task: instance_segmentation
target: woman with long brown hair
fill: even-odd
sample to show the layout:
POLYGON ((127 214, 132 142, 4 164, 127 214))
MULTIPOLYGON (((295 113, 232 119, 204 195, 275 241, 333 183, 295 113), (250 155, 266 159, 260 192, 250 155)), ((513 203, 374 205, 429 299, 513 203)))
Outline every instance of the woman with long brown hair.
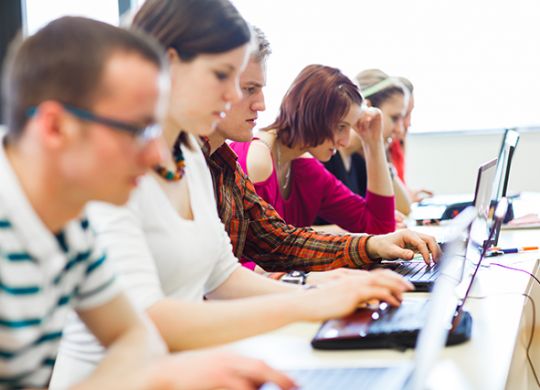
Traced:
POLYGON ((310 65, 303 69, 294 81, 283 99, 277 119, 261 131, 257 138, 248 143, 233 143, 232 147, 239 156, 239 161, 248 175, 255 183, 257 193, 273 206, 288 223, 297 226, 311 226, 318 216, 351 232, 363 232, 376 234, 392 232, 395 228, 394 209, 394 196, 385 155, 380 110, 362 107, 363 99, 356 85, 337 69, 320 65, 310 65), (329 160, 338 149, 348 145, 351 131, 361 137, 366 147, 369 175, 368 190, 365 198, 353 193, 325 169, 321 163, 329 160))

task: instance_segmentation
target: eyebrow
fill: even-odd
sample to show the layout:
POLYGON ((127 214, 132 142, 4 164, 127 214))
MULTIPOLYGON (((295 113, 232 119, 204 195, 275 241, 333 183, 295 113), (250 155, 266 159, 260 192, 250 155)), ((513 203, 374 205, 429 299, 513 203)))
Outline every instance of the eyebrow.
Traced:
POLYGON ((222 64, 219 66, 223 66, 227 68, 227 70, 232 71, 234 71, 236 69, 235 66, 234 66, 230 64, 226 63, 227 64, 222 64))
POLYGON ((148 115, 150 116, 145 116, 141 118, 134 123, 140 123, 146 125, 144 126, 152 124, 157 123, 157 117, 153 116, 148 115))
POLYGON ((245 86, 249 86, 262 87, 260 88, 264 87, 264 85, 258 82, 250 81, 246 83, 245 86))
POLYGON ((350 127, 351 127, 351 124, 346 121, 340 121, 339 124, 344 124, 350 127))

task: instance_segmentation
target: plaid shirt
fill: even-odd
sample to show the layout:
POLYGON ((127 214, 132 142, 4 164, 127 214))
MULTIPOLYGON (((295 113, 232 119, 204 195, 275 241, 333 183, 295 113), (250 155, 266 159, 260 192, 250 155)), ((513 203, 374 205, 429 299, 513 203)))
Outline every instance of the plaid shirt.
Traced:
POLYGON ((339 235, 321 234, 309 228, 297 228, 286 223, 270 204, 257 195, 253 184, 237 162, 237 155, 226 143, 209 156, 210 145, 204 141, 203 150, 213 178, 219 214, 231 239, 234 253, 238 258, 248 258, 267 271, 288 271, 292 270, 321 271, 343 267, 358 268, 371 262, 366 252, 366 242, 369 235, 339 235))

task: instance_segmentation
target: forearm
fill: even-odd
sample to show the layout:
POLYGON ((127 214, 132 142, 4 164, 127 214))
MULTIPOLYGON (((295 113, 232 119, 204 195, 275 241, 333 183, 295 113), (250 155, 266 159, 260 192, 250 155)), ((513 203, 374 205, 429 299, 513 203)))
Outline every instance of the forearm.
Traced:
POLYGON ((170 350, 175 351, 205 347, 229 342, 267 332, 296 321, 307 320, 307 316, 302 314, 301 296, 307 292, 299 291, 293 294, 277 294, 219 302, 214 301, 199 303, 183 302, 178 300, 167 298, 152 306, 148 312, 164 338, 170 350))
POLYGON ((263 225, 259 225, 257 230, 251 230, 247 238, 243 254, 267 272, 287 272, 292 270, 313 271, 326 271, 343 267, 357 268, 369 262, 369 258, 363 257, 364 251, 360 235, 333 235, 314 231, 308 228, 294 228, 275 218, 271 218, 263 225), (261 232, 262 228, 266 228, 266 232, 261 232))
POLYGON ((396 208, 397 210, 406 215, 410 214, 411 208, 411 201, 408 190, 400 179, 396 176, 393 180, 393 185, 395 194, 396 208))
POLYGON ((291 292, 299 289, 297 286, 276 281, 265 277, 243 267, 239 267, 220 286, 213 291, 207 294, 207 298, 212 299, 233 299, 249 297, 260 295, 291 292))
POLYGON ((330 234, 346 234, 349 232, 337 225, 333 224, 334 225, 315 225, 311 226, 312 229, 318 232, 330 234))
POLYGON ((107 354, 99 365, 90 376, 85 381, 74 387, 74 389, 81 390, 101 388, 136 389, 149 389, 153 387, 152 384, 146 383, 135 373, 140 373, 148 368, 148 364, 167 354, 167 348, 154 326, 151 322, 145 319, 144 323, 128 331, 122 336, 107 350, 107 354))
POLYGON ((385 196, 394 196, 394 190, 389 172, 389 168, 383 142, 374 142, 370 144, 366 143, 364 145, 364 154, 366 162, 367 180, 367 190, 375 194, 385 196))

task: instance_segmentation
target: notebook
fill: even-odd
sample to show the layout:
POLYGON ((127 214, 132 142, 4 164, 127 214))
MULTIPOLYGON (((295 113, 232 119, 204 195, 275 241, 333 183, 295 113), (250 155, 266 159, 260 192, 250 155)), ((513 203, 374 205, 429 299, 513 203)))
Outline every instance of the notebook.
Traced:
MULTIPOLYGON (((416 339, 415 355, 413 362, 391 365, 374 365, 370 367, 343 367, 319 368, 291 370, 286 372, 299 384, 301 389, 308 390, 361 389, 388 389, 425 390, 430 373, 432 373, 450 332, 453 328, 448 325, 458 322, 464 313, 462 309, 467 297, 466 295, 459 301, 454 293, 460 277, 456 271, 455 262, 453 258, 459 251, 459 242, 453 241, 444 254, 441 263, 441 275, 436 282, 430 298, 427 302, 426 310, 429 321, 424 322, 416 339)), ((473 283, 478 269, 487 249, 487 244, 479 252, 478 242, 485 242, 488 236, 481 227, 469 230, 479 235, 468 240, 467 252, 471 251, 471 256, 479 260, 476 264, 475 272, 470 276, 469 285, 473 283)), ((273 385, 267 384, 261 388, 267 390, 273 390, 277 388, 273 385)))
MULTIPOLYGON (((456 213, 474 202, 474 196, 471 194, 454 194, 450 195, 440 195, 424 199, 413 207, 410 217, 422 225, 425 221, 434 222, 453 218, 456 213)), ((510 170, 510 166, 514 152, 520 136, 516 129, 506 129, 503 136, 497 161, 496 175, 492 206, 494 206, 501 197, 506 196, 506 192, 510 170)), ((511 212, 511 206, 508 211, 511 212)))
MULTIPOLYGON (((389 268, 405 277, 409 281, 414 284, 417 292, 423 292, 430 291, 434 283, 440 272, 439 268, 436 264, 432 265, 427 265, 421 258, 410 261, 403 260, 401 261, 387 261, 382 263, 382 267, 389 268)), ((485 218, 488 218, 493 187, 495 180, 497 158, 481 164, 478 170, 473 203, 478 213, 485 218)), ((452 235, 453 224, 448 225, 444 240, 455 239, 452 235)))
POLYGON ((354 315, 341 319, 327 321, 322 324, 312 341, 312 346, 319 349, 352 349, 397 347, 404 348, 415 345, 422 329, 435 318, 443 315, 435 313, 439 310, 444 313, 444 318, 448 320, 442 324, 449 328, 452 323, 451 331, 446 334, 446 344, 450 345, 470 339, 472 319, 463 309, 481 264, 489 247, 489 243, 506 213, 507 202, 504 197, 499 204, 495 213, 495 221, 488 233, 486 218, 480 215, 475 217, 475 210, 461 219, 469 224, 469 230, 464 262, 458 267, 459 261, 456 257, 462 244, 458 239, 449 243, 440 265, 441 273, 435 284, 431 297, 426 300, 405 300, 401 307, 388 309, 384 307, 377 311, 364 308, 358 310, 354 315), (458 285, 467 292, 459 299, 456 288, 458 285), (434 307, 433 301, 438 302, 434 307))
MULTIPOLYGON (((447 278, 443 276, 438 281, 429 303, 428 312, 430 320, 423 325, 417 342, 414 361, 390 365, 376 365, 369 367, 351 367, 313 368, 290 370, 286 371, 296 382, 302 390, 368 389, 380 389, 391 390, 395 389, 424 390, 429 374, 432 370, 444 346, 449 330, 448 324, 452 319, 452 313, 443 309, 453 302, 453 291, 456 285, 456 280, 452 277, 447 278)), ((276 390, 276 386, 272 384, 266 384, 260 389, 267 390, 276 390)), ((453 254, 446 252, 448 257, 453 254)))

